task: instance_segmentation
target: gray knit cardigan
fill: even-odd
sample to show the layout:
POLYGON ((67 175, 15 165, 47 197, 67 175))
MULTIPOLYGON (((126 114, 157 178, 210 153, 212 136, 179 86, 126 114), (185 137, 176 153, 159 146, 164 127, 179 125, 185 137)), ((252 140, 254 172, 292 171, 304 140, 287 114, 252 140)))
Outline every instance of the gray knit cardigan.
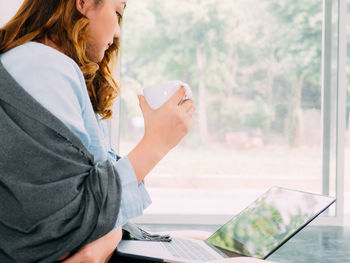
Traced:
POLYGON ((76 136, 58 119, 28 94, 9 74, 0 62, 0 263, 54 262, 58 258, 68 253, 76 250, 109 232, 115 224, 120 206, 121 188, 119 177, 114 167, 109 160, 95 165, 93 156, 76 136))

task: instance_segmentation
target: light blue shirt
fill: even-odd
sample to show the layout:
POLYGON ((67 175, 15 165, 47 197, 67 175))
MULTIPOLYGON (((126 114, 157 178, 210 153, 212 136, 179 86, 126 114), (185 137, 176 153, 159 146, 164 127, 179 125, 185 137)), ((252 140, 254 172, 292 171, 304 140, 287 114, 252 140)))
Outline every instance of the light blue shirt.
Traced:
POLYGON ((122 158, 116 162, 116 155, 110 147, 109 142, 108 130, 105 121, 101 120, 99 116, 95 115, 87 90, 84 77, 78 65, 72 59, 60 52, 48 46, 38 43, 32 42, 28 42, 9 51, 1 55, 0 59, 5 68, 14 79, 34 98, 53 114, 57 117, 74 133, 78 136, 86 147, 94 156, 96 163, 109 159, 113 162, 116 169, 120 177, 122 188, 121 205, 117 221, 114 229, 120 227, 130 219, 142 215, 144 209, 150 205, 151 201, 143 183, 138 184, 132 165, 127 157, 122 158))

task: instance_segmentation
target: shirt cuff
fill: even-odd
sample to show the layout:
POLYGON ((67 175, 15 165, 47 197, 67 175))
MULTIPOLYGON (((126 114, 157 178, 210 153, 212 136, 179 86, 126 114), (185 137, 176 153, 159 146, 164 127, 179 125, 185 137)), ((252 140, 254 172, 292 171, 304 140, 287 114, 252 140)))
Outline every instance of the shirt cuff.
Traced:
POLYGON ((152 202, 150 197, 145 187, 144 182, 138 184, 136 176, 133 168, 127 156, 116 161, 110 154, 110 159, 113 159, 113 162, 116 169, 120 178, 122 189, 121 204, 117 220, 115 225, 112 231, 120 227, 126 223, 129 219, 137 217, 143 215, 143 210, 147 208, 152 202))

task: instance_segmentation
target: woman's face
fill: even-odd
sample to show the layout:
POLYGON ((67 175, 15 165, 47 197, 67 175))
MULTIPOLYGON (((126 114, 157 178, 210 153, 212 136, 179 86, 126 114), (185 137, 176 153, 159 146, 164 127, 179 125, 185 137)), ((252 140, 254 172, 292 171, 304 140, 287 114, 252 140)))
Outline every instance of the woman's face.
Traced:
POLYGON ((89 20, 89 39, 87 44, 87 48, 88 56, 92 61, 96 62, 100 62, 103 58, 105 52, 113 42, 114 38, 118 38, 120 35, 120 21, 122 17, 124 11, 125 5, 125 0, 103 0, 99 3, 95 5, 95 0, 77 0, 77 7, 80 12, 86 16, 89 20))

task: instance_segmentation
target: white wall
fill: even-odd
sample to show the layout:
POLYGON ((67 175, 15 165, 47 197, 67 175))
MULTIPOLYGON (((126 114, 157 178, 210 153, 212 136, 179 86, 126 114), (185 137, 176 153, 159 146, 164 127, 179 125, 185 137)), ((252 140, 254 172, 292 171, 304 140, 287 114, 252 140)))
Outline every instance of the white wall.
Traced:
POLYGON ((0 0, 0 26, 3 26, 16 12, 23 0, 0 0))

